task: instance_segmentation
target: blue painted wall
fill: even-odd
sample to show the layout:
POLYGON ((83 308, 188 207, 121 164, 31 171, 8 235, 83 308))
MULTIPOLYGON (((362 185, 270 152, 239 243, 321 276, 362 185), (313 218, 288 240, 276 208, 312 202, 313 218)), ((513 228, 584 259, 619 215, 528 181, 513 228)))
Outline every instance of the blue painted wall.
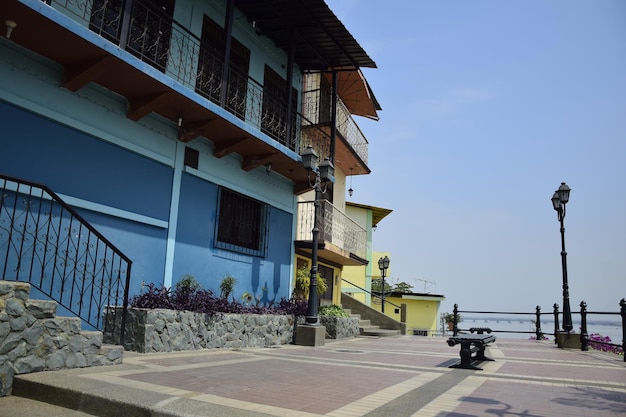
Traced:
POLYGON ((267 256, 263 258, 228 251, 214 247, 215 227, 217 209, 218 187, 214 184, 185 173, 182 180, 174 266, 174 279, 176 280, 186 274, 192 275, 205 287, 219 293, 219 285, 222 278, 228 275, 233 276, 237 281, 233 296, 239 300, 245 291, 263 298, 264 303, 268 303, 289 297, 289 280, 292 255, 292 229, 293 215, 270 206, 268 248, 267 256))
MULTIPOLYGON (((3 140, 0 155, 0 172, 46 185, 54 192, 143 215, 167 220, 169 209, 172 169, 124 149, 98 140, 90 136, 0 101, 0 120, 7 135, 3 140)), ((131 291, 141 289, 141 282, 162 282, 167 229, 149 225, 91 210, 77 209, 80 214, 133 261, 131 291)))
MULTIPOLYGON (((0 172, 46 185, 59 194, 167 222, 169 218, 173 168, 112 144, 0 101, 0 122, 5 127, 0 156, 0 172)), ((172 275, 174 283, 185 274, 194 275, 203 286, 219 292, 219 282, 226 274, 237 278, 234 296, 239 299, 244 292, 250 292, 262 298, 266 304, 289 296, 293 233, 293 214, 270 205, 268 248, 267 256, 263 258, 235 253, 214 247, 214 241, 218 186, 212 182, 184 172, 181 181, 177 231, 172 275)), ((133 261, 130 295, 141 292, 143 283, 163 283, 167 244, 167 228, 122 217, 102 211, 78 208, 78 212, 133 261)))
POLYGON ((0 121, 3 127, 3 139, 0 156, 0 171, 47 185, 55 192, 167 221, 169 211, 170 193, 173 172, 172 168, 94 138, 81 132, 43 118, 0 101, 0 121))

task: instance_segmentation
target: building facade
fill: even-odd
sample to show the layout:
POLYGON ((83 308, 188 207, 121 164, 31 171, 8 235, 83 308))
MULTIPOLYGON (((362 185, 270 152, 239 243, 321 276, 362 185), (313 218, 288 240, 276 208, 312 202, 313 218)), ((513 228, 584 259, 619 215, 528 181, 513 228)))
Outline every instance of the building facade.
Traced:
MULTIPOLYGON (((248 291, 268 304, 290 296, 296 267, 310 263, 313 211, 310 173, 302 167, 301 152, 310 145, 322 159, 328 158, 335 167, 334 182, 328 184, 319 218, 323 229, 320 244, 320 259, 330 280, 328 301, 338 301, 341 287, 336 280, 343 265, 366 265, 367 231, 347 217, 344 200, 346 176, 369 174, 366 140, 352 115, 377 119, 380 108, 360 69, 376 65, 322 0, 287 2, 275 0, 3 0, 0 19, 6 26, 6 35, 0 38, 0 117, 4 130, 0 151, 0 172, 4 177, 4 192, 21 196, 19 181, 24 180, 48 187, 133 262, 127 296, 138 294, 150 283, 171 287, 184 275, 193 275, 204 288, 218 290, 222 277, 235 277, 234 299, 248 291)), ((25 274, 24 250, 14 251, 16 234, 0 233, 0 259, 4 280, 25 274)), ((51 272, 41 257, 30 256, 43 278, 51 272)), ((68 226, 69 242, 83 234, 68 226)), ((0 216, 11 217, 5 206, 0 216)))

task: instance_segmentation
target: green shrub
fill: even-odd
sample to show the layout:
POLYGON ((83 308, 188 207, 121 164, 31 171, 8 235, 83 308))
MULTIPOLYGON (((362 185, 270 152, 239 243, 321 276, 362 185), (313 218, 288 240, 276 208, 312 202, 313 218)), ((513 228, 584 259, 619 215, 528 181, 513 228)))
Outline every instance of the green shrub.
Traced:
POLYGON ((220 297, 224 299, 228 299, 228 298, 233 291, 234 287, 236 283, 237 282, 235 278, 229 275, 222 278, 222 279, 220 283, 220 297))
MULTIPOLYGON (((303 300, 308 300, 309 296, 310 278, 310 271, 307 266, 299 268, 296 272, 296 278, 294 291, 294 295, 296 299, 303 300)), ((317 292, 320 296, 326 292, 328 288, 328 286, 325 279, 318 274, 317 277, 317 292)))
POLYGON ((329 306, 320 306, 318 312, 320 316, 343 317, 349 317, 349 315, 340 307, 336 305, 331 305, 329 306))

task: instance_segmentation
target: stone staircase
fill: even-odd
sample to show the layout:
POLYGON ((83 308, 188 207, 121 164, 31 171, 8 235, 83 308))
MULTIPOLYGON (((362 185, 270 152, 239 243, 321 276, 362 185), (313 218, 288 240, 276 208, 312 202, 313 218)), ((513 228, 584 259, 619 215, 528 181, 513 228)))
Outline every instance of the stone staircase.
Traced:
POLYGON ((370 320, 361 319, 361 315, 353 313, 350 309, 346 309, 342 309, 351 317, 357 318, 359 321, 359 333, 361 336, 384 337, 389 337, 400 336, 401 332, 398 330, 387 329, 383 329, 377 325, 372 325, 370 320))
POLYGON ((122 363, 124 350, 122 346, 103 344, 103 332, 81 330, 81 319, 73 317, 62 317, 56 316, 57 305, 56 301, 30 299, 30 284, 21 282, 0 281, 0 358, 5 359, 0 362, 0 397, 11 395, 14 375, 55 370, 118 364, 122 363))
POLYGON ((406 334, 406 323, 399 322, 384 314, 366 305, 347 294, 342 293, 341 304, 343 309, 352 316, 358 318, 359 322, 359 333, 364 336, 381 337, 391 337, 406 334))

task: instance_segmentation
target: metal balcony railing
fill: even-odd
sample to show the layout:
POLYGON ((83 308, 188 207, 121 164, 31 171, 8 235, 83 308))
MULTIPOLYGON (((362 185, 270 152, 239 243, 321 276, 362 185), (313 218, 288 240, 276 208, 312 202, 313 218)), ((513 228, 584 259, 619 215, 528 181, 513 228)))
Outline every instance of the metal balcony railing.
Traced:
MULTIPOLYGON (((331 124, 331 90, 325 78, 319 73, 314 74, 306 74, 304 81, 304 91, 302 97, 302 112, 308 123, 316 125, 331 124)), ((343 137, 362 161, 367 165, 368 159, 368 142, 349 111, 341 99, 337 100, 336 124, 338 133, 343 137)))
POLYGON ((131 268, 131 261, 51 190, 45 186, 0 174, 0 279, 26 282, 96 329, 103 330, 104 321, 115 322, 116 309, 107 308, 111 306, 122 306, 121 329, 117 330, 121 345, 123 341, 131 268))
POLYGON ((341 100, 338 100, 337 107, 337 114, 336 123, 338 131, 348 143, 363 162, 367 165, 368 161, 368 142, 349 111, 341 100))
POLYGON ((281 144, 298 153, 301 148, 312 145, 321 157, 330 156, 330 138, 328 134, 315 126, 316 122, 309 120, 293 108, 290 117, 285 99, 272 96, 258 81, 238 72, 230 66, 226 81, 223 74, 224 59, 213 51, 202 47, 200 38, 195 35, 169 16, 154 10, 147 1, 132 0, 130 17, 125 19, 124 1, 120 0, 41 0, 76 21, 182 84, 260 130, 281 144), (305 134, 301 132, 301 126, 310 127, 305 134))
MULTIPOLYGON (((321 203, 319 218, 320 241, 329 242, 363 259, 366 259, 367 234, 366 230, 337 208, 327 200, 323 200, 321 203)), ((315 206, 313 201, 306 201, 298 203, 298 217, 296 235, 296 240, 305 241, 312 239, 312 231, 314 226, 315 216, 315 206)))

